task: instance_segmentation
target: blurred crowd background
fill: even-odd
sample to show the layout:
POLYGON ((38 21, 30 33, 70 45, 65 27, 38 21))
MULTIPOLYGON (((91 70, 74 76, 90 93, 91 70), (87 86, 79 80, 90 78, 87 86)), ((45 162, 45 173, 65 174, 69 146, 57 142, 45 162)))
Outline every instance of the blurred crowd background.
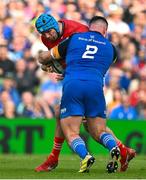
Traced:
POLYGON ((44 12, 49 13, 57 19, 64 18, 71 19, 86 24, 95 15, 102 15, 106 17, 109 23, 108 33, 108 37, 113 43, 116 46, 118 54, 118 60, 110 69, 105 78, 105 94, 107 106, 107 117, 111 119, 136 120, 146 120, 146 0, 88 0, 32 0, 0 0, 0 117, 5 117, 10 119, 16 117, 28 117, 33 119, 38 118, 45 118, 49 119, 54 117, 54 107, 59 103, 61 95, 62 87, 61 82, 56 82, 54 78, 41 70, 37 61, 37 53, 41 50, 47 50, 40 40, 40 37, 34 26, 34 22, 39 15, 44 12))

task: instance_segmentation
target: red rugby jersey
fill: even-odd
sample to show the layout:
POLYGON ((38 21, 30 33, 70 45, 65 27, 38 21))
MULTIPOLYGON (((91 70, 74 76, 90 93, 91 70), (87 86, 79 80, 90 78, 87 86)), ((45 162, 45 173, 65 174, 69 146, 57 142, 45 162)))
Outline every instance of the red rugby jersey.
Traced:
POLYGON ((45 37, 41 36, 42 41, 45 46, 49 49, 50 49, 55 46, 57 45, 66 38, 70 36, 75 33, 82 32, 86 32, 88 31, 88 27, 87 26, 82 24, 75 21, 62 19, 63 20, 60 20, 58 21, 63 23, 63 33, 61 37, 55 41, 53 42, 48 41, 45 37))

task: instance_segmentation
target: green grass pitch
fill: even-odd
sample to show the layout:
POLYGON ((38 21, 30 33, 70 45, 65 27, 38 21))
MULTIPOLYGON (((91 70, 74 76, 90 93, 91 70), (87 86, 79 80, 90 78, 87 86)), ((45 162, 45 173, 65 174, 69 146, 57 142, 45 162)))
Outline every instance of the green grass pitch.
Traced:
POLYGON ((80 160, 79 159, 76 155, 61 155, 60 158, 60 162, 57 168, 50 172, 39 172, 41 173, 34 172, 34 168, 41 163, 43 162, 46 157, 45 155, 0 155, 0 179, 145 179, 146 177, 146 156, 138 156, 130 162, 130 163, 129 167, 127 171, 122 173, 118 172, 117 172, 113 174, 108 174, 105 170, 106 164, 108 160, 108 156, 95 156, 96 160, 94 164, 91 168, 89 173, 78 173, 80 160))

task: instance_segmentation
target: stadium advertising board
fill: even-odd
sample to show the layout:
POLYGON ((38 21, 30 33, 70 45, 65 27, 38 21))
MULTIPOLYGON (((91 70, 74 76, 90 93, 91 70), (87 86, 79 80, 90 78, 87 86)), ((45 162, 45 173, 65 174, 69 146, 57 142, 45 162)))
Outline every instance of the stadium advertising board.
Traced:
MULTIPOLYGON (((51 151, 53 144, 54 133, 55 125, 55 120, 48 120, 40 119, 36 120, 28 119, 16 119, 12 120, 2 119, 0 121, 0 153, 9 153, 18 154, 16 153, 22 154, 26 153, 35 154, 47 154, 51 151)), ((136 149, 137 153, 146 154, 146 121, 115 121, 109 120, 108 123, 109 127, 114 131, 117 136, 123 143, 132 148, 136 149)), ((84 129, 82 126, 81 131, 81 135, 83 139, 85 139, 87 146, 89 151, 95 154, 104 154, 108 151, 100 145, 95 142, 84 129)), ((66 142, 65 142, 62 150, 62 154, 68 154, 73 153, 68 146, 66 142)))

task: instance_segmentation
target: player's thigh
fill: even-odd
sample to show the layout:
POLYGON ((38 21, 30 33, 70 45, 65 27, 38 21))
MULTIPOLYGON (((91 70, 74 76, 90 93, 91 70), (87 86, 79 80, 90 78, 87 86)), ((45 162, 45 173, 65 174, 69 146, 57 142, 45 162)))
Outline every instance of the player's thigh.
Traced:
POLYGON ((83 98, 82 87, 79 81, 73 80, 69 81, 71 82, 66 83, 63 87, 63 93, 61 101, 61 109, 60 114, 61 118, 65 118, 71 116, 82 116, 84 115, 84 111, 83 98))
POLYGON ((88 85, 89 86, 88 91, 86 91, 85 104, 85 116, 88 117, 99 117, 106 118, 106 107, 105 98, 103 93, 103 89, 102 86, 99 86, 98 83, 93 81, 94 82, 89 82, 88 85))

